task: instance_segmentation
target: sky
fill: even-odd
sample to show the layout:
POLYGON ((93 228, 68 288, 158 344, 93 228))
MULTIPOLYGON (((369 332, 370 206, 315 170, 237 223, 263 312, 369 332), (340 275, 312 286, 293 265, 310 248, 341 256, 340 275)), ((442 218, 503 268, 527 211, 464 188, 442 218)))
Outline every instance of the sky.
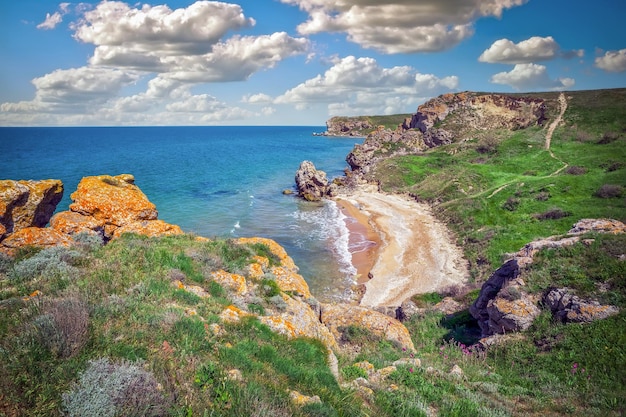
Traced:
POLYGON ((321 126, 332 116, 378 115, 416 112, 418 105, 439 94, 464 91, 519 92, 583 90, 626 87, 626 0, 353 0, 241 0, 232 2, 163 0, 147 2, 93 1, 74 3, 43 0, 2 0, 0 4, 0 126, 296 125, 321 126))

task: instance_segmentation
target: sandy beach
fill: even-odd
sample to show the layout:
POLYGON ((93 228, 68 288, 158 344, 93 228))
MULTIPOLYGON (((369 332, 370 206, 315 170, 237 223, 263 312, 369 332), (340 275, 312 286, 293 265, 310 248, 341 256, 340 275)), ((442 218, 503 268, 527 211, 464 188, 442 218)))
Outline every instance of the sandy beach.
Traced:
POLYGON ((348 218, 346 222, 351 234, 360 240, 364 234, 371 243, 367 249, 353 254, 353 263, 359 274, 359 282, 365 283, 366 291, 359 304, 366 306, 398 306, 406 299, 416 294, 441 290, 447 287, 465 283, 468 277, 467 264, 463 257, 462 251, 452 240, 447 228, 431 214, 429 206, 400 195, 379 193, 374 186, 362 186, 349 194, 340 196, 336 200, 348 218))

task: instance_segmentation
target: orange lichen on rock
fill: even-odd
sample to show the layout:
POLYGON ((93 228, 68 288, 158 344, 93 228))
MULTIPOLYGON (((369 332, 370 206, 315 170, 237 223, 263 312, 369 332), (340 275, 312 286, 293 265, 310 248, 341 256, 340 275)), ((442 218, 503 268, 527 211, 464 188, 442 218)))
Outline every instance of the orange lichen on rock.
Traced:
POLYGON ((251 316, 252 314, 246 312, 240 309, 233 305, 230 305, 223 310, 219 315, 220 319, 224 322, 231 323, 235 323, 239 322, 242 318, 247 316, 251 316))
POLYGON ((70 246, 73 241, 69 236, 50 228, 29 227, 20 230, 10 235, 0 243, 0 250, 10 255, 12 255, 17 248, 27 246, 48 247, 60 245, 65 246, 70 246))
POLYGON ((177 225, 170 224, 161 220, 143 220, 126 224, 116 229, 113 233, 113 238, 117 238, 121 236, 125 233, 134 233, 152 237, 168 235, 179 235, 183 234, 182 229, 177 225))
POLYGON ((248 289, 246 281, 244 277, 240 275, 227 272, 223 270, 219 270, 211 273, 211 277, 214 281, 227 288, 234 291, 238 295, 242 295, 246 293, 248 289))
POLYGON ((64 211, 54 215, 50 221, 50 226, 61 233, 71 235, 83 232, 94 233, 103 233, 103 230, 105 222, 103 220, 99 220, 91 216, 87 216, 76 212, 64 211))
POLYGON ((115 176, 105 175, 85 177, 79 183, 77 189, 71 196, 73 203, 69 205, 71 211, 94 217, 107 223, 119 226, 141 220, 156 220, 158 215, 155 205, 149 201, 145 194, 134 183, 134 177, 128 173, 115 176))
POLYGON ((305 298, 310 298, 311 296, 310 290, 307 283, 301 275, 287 268, 281 267, 273 267, 269 270, 276 278, 275 280, 279 288, 283 291, 292 293, 305 298))
POLYGON ((376 335, 383 338, 396 343, 401 347, 415 352, 414 346, 409 333, 406 327, 401 322, 386 315, 364 307, 344 304, 323 304, 322 309, 321 320, 330 330, 336 339, 341 339, 341 333, 340 328, 351 326, 355 326, 367 329, 376 335))
POLYGON ((241 238, 237 239, 237 243, 242 244, 258 244, 258 243, 266 245, 274 255, 276 255, 280 260, 283 267, 294 270, 297 270, 297 267, 291 257, 287 253, 283 247, 273 240, 271 239, 255 237, 250 238, 241 238))

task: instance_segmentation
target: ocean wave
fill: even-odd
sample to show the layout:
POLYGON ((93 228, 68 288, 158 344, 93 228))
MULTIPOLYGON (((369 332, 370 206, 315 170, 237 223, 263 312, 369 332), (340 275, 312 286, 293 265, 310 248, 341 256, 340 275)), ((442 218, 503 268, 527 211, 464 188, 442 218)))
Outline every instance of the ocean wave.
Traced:
POLYGON ((332 254, 336 259, 339 265, 340 272, 348 278, 352 279, 358 273, 352 262, 352 257, 350 245, 350 233, 345 221, 346 217, 334 201, 328 200, 321 206, 313 209, 299 210, 290 215, 298 221, 294 226, 300 237, 296 240, 296 244, 301 247, 305 247, 308 241, 312 240, 323 241, 331 251, 332 254))

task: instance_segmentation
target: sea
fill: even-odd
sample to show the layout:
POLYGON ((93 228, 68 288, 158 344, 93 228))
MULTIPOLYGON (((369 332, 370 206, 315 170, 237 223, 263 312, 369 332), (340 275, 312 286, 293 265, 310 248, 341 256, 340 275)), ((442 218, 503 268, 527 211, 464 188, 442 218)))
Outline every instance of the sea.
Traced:
POLYGON ((0 179, 26 180, 59 179, 64 183, 64 195, 56 211, 68 210, 70 195, 84 176, 130 174, 135 176, 135 183, 157 207, 160 219, 180 226, 184 231, 211 238, 264 237, 276 240, 295 261, 315 297, 326 302, 349 298, 356 271, 352 265, 345 217, 334 201, 306 202, 293 195, 284 195, 283 190, 295 190, 295 174, 302 160, 310 160, 331 179, 342 175, 347 165, 344 158, 361 139, 312 135, 326 130, 320 126, 300 126, 222 127, 0 127, 0 179))

